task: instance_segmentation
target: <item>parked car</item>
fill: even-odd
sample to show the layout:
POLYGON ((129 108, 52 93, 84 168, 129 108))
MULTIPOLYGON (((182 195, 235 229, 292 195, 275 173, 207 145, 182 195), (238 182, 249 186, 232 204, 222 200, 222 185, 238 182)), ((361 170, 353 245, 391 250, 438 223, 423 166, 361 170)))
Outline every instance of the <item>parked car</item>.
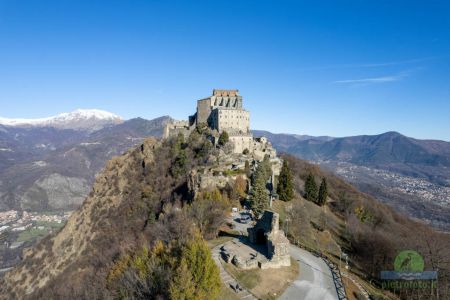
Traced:
POLYGON ((247 215, 241 215, 240 222, 246 224, 250 222, 251 220, 251 216, 247 215))

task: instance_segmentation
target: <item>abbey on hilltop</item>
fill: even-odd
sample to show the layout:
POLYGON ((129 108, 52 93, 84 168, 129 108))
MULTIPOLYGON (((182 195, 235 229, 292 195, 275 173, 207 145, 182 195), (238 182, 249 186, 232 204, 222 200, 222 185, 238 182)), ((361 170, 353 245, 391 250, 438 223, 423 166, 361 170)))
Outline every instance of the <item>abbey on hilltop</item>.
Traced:
POLYGON ((243 108, 243 101, 238 90, 224 90, 214 89, 212 95, 206 98, 197 101, 197 110, 195 114, 190 116, 188 120, 178 121, 173 121, 166 126, 164 133, 165 138, 182 133, 187 137, 198 126, 205 125, 217 133, 215 143, 217 143, 218 135, 225 131, 229 134, 229 140, 233 145, 233 153, 242 153, 246 150, 262 158, 266 155, 272 157, 276 157, 276 153, 266 138, 254 138, 250 130, 250 113, 243 108))

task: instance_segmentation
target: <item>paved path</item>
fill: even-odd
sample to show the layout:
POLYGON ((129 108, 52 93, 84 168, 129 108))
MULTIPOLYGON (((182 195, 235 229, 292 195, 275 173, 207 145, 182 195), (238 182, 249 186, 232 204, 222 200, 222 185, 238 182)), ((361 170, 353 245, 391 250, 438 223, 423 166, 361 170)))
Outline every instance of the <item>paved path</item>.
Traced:
POLYGON ((330 269, 322 259, 313 255, 307 251, 292 245, 290 245, 290 255, 299 262, 299 274, 295 281, 286 289, 279 299, 286 300, 295 300, 299 299, 306 300, 337 300, 338 297, 330 269))

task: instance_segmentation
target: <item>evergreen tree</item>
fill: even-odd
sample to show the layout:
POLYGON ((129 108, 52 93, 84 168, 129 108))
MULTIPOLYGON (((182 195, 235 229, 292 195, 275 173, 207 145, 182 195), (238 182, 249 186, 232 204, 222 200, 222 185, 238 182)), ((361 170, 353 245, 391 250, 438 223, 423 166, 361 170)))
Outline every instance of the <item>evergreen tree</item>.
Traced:
POLYGON ((317 201, 317 194, 318 190, 317 185, 315 181, 315 179, 312 173, 309 173, 305 182, 305 198, 310 201, 315 202, 317 201))
POLYGON ((269 207, 269 192, 266 187, 267 177, 265 167, 261 162, 257 168, 253 177, 253 187, 251 197, 251 207, 254 212, 256 217, 259 217, 263 212, 263 211, 269 207))
POLYGON ((272 166, 271 164, 269 155, 265 155, 263 160, 262 163, 264 170, 266 174, 266 179, 268 179, 272 174, 272 166))
POLYGON ((181 260, 176 271, 176 275, 169 289, 170 293, 171 299, 195 300, 198 299, 216 299, 220 291, 221 285, 221 281, 218 267, 216 265, 211 255, 211 252, 206 242, 200 237, 198 237, 193 240, 188 242, 187 246, 183 250, 181 254, 181 260))
POLYGON ((285 161, 284 159, 282 168, 279 177, 277 189, 277 192, 279 196, 280 200, 287 201, 289 201, 293 199, 294 195, 293 183, 292 178, 292 174, 286 160, 285 161))
POLYGON ((173 176, 177 178, 178 177, 186 173, 187 171, 187 166, 188 162, 186 150, 185 149, 181 149, 178 154, 178 155, 173 162, 171 168, 171 172, 173 176))
POLYGON ((327 199, 328 191, 326 178, 323 178, 320 186, 318 196, 317 203, 321 206, 325 204, 327 199))
POLYGON ((225 131, 223 131, 219 137, 218 143, 222 146, 226 144, 229 140, 229 136, 227 132, 225 131))
POLYGON ((254 186, 252 191, 251 200, 251 206, 257 218, 269 207, 269 193, 267 189, 266 190, 265 182, 261 180, 258 180, 254 186))

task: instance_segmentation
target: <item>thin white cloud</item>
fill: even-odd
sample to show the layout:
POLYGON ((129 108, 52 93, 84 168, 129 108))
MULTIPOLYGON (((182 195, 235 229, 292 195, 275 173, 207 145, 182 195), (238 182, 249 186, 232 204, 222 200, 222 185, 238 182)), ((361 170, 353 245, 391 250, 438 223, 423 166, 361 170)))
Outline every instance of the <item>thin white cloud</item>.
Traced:
POLYGON ((298 71, 319 71, 323 70, 344 69, 355 69, 374 68, 387 67, 391 66, 404 65, 417 64, 422 62, 434 60, 439 59, 444 57, 442 56, 429 56, 431 57, 426 57, 410 59, 406 60, 392 61, 376 63, 354 64, 329 65, 325 66, 319 66, 299 69, 298 71))
POLYGON ((379 84, 382 83, 394 82, 402 80, 410 75, 411 73, 410 71, 406 71, 397 74, 384 76, 367 78, 351 79, 342 80, 334 81, 331 83, 338 84, 359 85, 379 84))

